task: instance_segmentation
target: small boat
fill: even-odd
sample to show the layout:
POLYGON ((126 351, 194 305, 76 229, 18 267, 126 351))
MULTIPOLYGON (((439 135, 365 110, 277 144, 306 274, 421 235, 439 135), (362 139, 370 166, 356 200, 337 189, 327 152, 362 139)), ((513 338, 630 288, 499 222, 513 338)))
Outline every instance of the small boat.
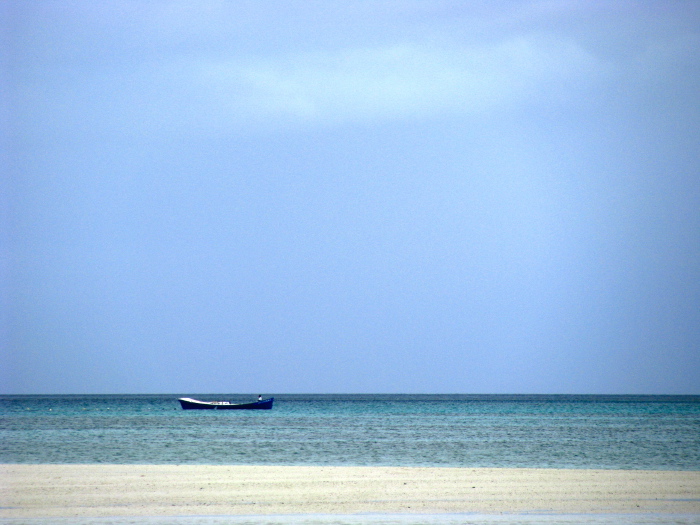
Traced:
POLYGON ((192 409, 212 409, 216 410, 231 409, 271 409, 274 401, 274 397, 251 403, 239 403, 237 404, 226 401, 201 401, 190 398, 180 398, 178 399, 183 409, 187 410, 192 409))

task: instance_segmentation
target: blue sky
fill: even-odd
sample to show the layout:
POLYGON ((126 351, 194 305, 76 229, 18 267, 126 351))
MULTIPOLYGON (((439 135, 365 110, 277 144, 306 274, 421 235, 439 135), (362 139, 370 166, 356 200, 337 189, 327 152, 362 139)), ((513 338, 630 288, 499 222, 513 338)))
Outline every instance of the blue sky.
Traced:
POLYGON ((2 214, 3 323, 0 393, 384 392, 389 393, 605 393, 700 394, 700 4, 695 2, 483 1, 275 1, 119 2, 6 1, 0 8, 4 33, 2 108, 4 163, 2 214))

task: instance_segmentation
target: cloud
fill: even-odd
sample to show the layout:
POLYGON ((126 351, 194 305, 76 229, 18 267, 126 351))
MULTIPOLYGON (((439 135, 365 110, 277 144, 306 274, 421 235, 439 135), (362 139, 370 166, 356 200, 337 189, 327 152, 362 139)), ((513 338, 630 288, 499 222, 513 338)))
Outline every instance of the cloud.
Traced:
POLYGON ((202 92, 208 93, 208 99, 233 120, 255 123, 286 122, 326 124, 394 118, 410 118, 445 112, 476 113, 528 98, 563 94, 571 85, 598 75, 600 67, 593 58, 572 43, 520 38, 489 46, 441 49, 425 45, 407 44, 303 54, 258 60, 209 62, 195 65, 202 92))
MULTIPOLYGON (((390 14, 374 13, 382 25, 361 9, 352 20, 375 20, 359 27, 357 37, 351 37, 335 11, 312 9, 294 17, 286 34, 255 9, 220 13, 225 4, 215 3, 195 16, 182 6, 165 11, 160 24, 151 23, 159 10, 145 11, 141 25, 134 13, 124 17, 136 26, 121 27, 129 36, 121 45, 122 33, 106 27, 109 11, 67 44, 56 45, 56 59, 26 70, 26 82, 17 76, 17 91, 32 130, 55 127, 60 134, 78 129, 148 135, 242 132, 407 120, 444 115, 491 116, 491 112, 514 110, 531 105, 548 105, 595 98, 597 86, 607 85, 635 91, 652 82, 675 60, 685 61, 698 39, 695 32, 675 27, 678 16, 667 15, 664 23, 633 23, 652 15, 620 7, 612 12, 602 8, 586 10, 583 3, 549 2, 523 2, 518 9, 464 11, 449 2, 425 20, 413 12, 422 5, 408 2, 401 31, 376 29, 385 26, 390 14), (617 27, 626 11, 632 11, 624 32, 617 27), (172 37, 187 26, 186 36, 172 37), (260 34, 271 35, 271 40, 258 38, 260 34), (585 18, 569 16, 572 10, 585 18), (221 19, 237 21, 223 25, 221 19), (645 36, 638 37, 640 25, 645 36)), ((43 42, 47 55, 52 47, 43 42)))
MULTIPOLYGON (((53 123, 59 130, 71 126, 93 131, 102 128, 128 133, 200 133, 243 132, 304 126, 327 126, 429 117, 444 114, 480 114, 512 104, 567 97, 600 76, 604 67, 574 43, 535 38, 520 37, 488 45, 439 47, 418 43, 409 43, 257 57, 172 56, 167 60, 144 61, 127 68, 101 68, 90 71, 60 71, 51 78, 52 92, 44 90, 49 80, 36 82, 24 88, 25 107, 35 109, 37 119, 53 113, 53 123), (42 102, 49 105, 41 112, 42 102)), ((47 127, 33 121, 34 130, 47 127)))
POLYGON ((482 116, 498 111, 516 110, 529 105, 550 105, 596 97, 596 88, 616 85, 621 89, 640 90, 667 74, 669 69, 683 70, 675 61, 688 62, 687 56, 696 39, 694 34, 661 35, 639 45, 629 45, 630 53, 627 57, 601 55, 585 39, 532 29, 471 43, 453 39, 431 41, 427 38, 311 51, 291 50, 283 53, 257 54, 252 50, 239 55, 204 55, 155 64, 144 76, 150 76, 159 98, 153 103, 158 115, 166 114, 201 129, 243 131, 301 126, 333 126, 348 123, 372 123, 389 120, 407 120, 448 114, 482 116))

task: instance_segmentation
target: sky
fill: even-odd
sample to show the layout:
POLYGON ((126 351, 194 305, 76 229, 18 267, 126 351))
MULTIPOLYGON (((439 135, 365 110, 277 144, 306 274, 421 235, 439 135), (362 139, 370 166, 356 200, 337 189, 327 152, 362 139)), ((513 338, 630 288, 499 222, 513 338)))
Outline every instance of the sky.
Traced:
POLYGON ((700 394, 700 3, 694 1, 452 0, 91 1, 5 0, 0 4, 2 63, 0 115, 2 126, 1 237, 0 394, 162 393, 429 393, 700 394))

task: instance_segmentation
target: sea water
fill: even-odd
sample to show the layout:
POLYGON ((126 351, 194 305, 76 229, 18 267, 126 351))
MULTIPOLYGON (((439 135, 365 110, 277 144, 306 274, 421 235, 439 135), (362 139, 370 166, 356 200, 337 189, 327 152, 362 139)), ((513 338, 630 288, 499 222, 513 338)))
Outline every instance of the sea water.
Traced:
MULTIPOLYGON (((0 396, 0 463, 59 463, 390 466, 400 466, 692 470, 700 470, 700 396, 542 396, 520 395, 275 395, 274 409, 259 411, 185 411, 180 408, 177 397, 248 402, 257 398, 252 395, 185 395, 54 396, 0 396)), ((546 515, 518 514, 502 515, 454 514, 432 515, 369 515, 351 516, 200 516, 174 517, 37 519, 23 520, 0 519, 0 524, 19 525, 73 524, 78 525, 122 525, 137 523, 149 525, 234 525, 266 523, 273 525, 311 524, 376 525, 456 524, 511 525, 588 525, 699 524, 700 515, 546 515)))
MULTIPOLYGON (((274 409, 258 411, 181 410, 176 395, 0 396, 0 463, 76 463, 389 466, 595 468, 614 469, 700 470, 700 396, 372 395, 275 395, 274 409)), ((255 400, 256 395, 188 395, 195 398, 241 402, 255 400)))

